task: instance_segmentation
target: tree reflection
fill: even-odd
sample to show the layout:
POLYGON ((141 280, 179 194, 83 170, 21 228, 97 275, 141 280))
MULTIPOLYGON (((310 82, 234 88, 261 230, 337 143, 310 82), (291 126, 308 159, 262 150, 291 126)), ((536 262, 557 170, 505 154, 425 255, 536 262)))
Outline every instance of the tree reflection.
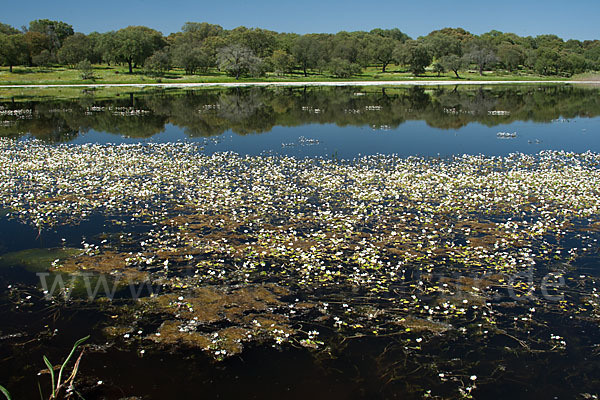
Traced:
POLYGON ((91 92, 77 99, 63 100, 16 100, 0 103, 0 135, 6 137, 20 137, 27 134, 48 142, 65 142, 91 130, 137 138, 147 138, 164 131, 167 123, 179 127, 190 137, 209 137, 229 131, 242 135, 267 132, 277 126, 293 127, 308 124, 335 124, 339 126, 362 126, 394 128, 409 120, 422 120, 432 127, 443 129, 458 129, 474 122, 490 126, 520 121, 549 122, 557 118, 592 117, 600 115, 600 97, 597 89, 568 86, 520 86, 480 87, 390 87, 384 88, 328 87, 270 88, 245 88, 173 91, 167 90, 97 100, 91 92))

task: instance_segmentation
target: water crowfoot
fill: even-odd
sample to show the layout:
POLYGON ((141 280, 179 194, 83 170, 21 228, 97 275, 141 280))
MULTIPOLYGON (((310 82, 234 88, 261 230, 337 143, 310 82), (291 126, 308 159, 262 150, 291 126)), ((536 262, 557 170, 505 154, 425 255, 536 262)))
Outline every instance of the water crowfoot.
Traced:
MULTIPOLYGON (((43 263, 44 273, 74 277, 89 276, 90 282, 108 276, 117 293, 127 285, 144 283, 161 290, 143 292, 134 299, 105 300, 109 295, 97 289, 94 306, 111 317, 102 322, 108 340, 133 349, 139 355, 154 347, 198 349, 219 362, 242 353, 250 346, 299 347, 320 357, 343 357, 354 341, 388 341, 384 353, 374 357, 391 381, 418 368, 430 369, 432 380, 453 384, 455 394, 471 395, 491 371, 478 371, 472 359, 430 357, 434 347, 447 356, 467 348, 467 343, 494 350, 504 358, 526 354, 563 354, 571 340, 564 332, 553 331, 549 322, 560 318, 564 326, 591 327, 600 322, 600 303, 593 271, 579 272, 571 266, 598 249, 600 189, 600 154, 544 151, 536 155, 514 154, 506 157, 460 156, 441 159, 387 156, 365 156, 346 161, 278 156, 249 157, 228 153, 205 154, 193 144, 163 144, 56 146, 0 139, 0 207, 10 208, 9 217, 43 230, 80 223, 91 216, 103 215, 118 232, 115 236, 85 239, 76 250, 58 256, 54 249, 43 263)), ((14 288, 9 292, 15 308, 31 303, 30 294, 14 288)), ((0 267, 26 267, 20 254, 0 257, 0 267)))

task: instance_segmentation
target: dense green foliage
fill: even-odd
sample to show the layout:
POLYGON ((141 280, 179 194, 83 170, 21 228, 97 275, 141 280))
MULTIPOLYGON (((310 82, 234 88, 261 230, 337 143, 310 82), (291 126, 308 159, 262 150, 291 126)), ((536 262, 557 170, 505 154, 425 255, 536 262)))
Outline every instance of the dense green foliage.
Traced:
POLYGON ((554 35, 521 37, 515 34, 492 31, 478 36, 459 28, 444 28, 413 40, 398 29, 374 29, 369 32, 339 32, 335 34, 305 34, 279 33, 258 28, 240 27, 230 30, 208 23, 187 22, 180 31, 165 37, 159 32, 145 26, 130 26, 114 32, 82 34, 74 32, 72 26, 63 21, 33 20, 23 32, 0 22, 0 63, 11 68, 18 65, 33 66, 67 65, 74 68, 79 62, 87 60, 94 64, 126 64, 131 74, 137 68, 150 75, 163 75, 174 67, 183 69, 188 74, 206 74, 212 69, 218 69, 237 79, 243 76, 261 76, 270 71, 280 75, 299 73, 306 77, 310 74, 327 72, 334 77, 346 78, 359 74, 366 67, 378 67, 384 74, 389 66, 395 64, 397 68, 395 72, 410 72, 417 75, 430 71, 436 73, 453 72, 457 79, 460 71, 471 69, 482 75, 488 70, 518 72, 567 77, 579 73, 600 70, 600 40, 564 40, 554 35))

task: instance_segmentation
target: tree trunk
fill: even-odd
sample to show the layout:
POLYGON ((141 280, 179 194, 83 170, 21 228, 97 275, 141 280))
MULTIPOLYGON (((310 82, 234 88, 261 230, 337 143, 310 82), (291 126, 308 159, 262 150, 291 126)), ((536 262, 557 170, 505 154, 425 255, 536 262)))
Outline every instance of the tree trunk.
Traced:
POLYGON ((129 73, 132 74, 133 72, 132 64, 132 60, 130 59, 128 59, 128 61, 129 73))
POLYGON ((386 68, 388 64, 387 63, 383 63, 382 68, 382 73, 385 73, 386 72, 386 68))
POLYGON ((480 66, 479 69, 479 75, 482 76, 483 76, 483 66, 480 66))
POLYGON ((11 65, 13 64, 9 65, 9 70, 11 74, 13 71, 13 65, 11 65))
POLYGON ((304 76, 307 77, 307 70, 306 66, 303 66, 303 68, 304 76))
POLYGON ((458 73, 458 70, 453 70, 454 74, 455 72, 456 78, 460 79, 460 77, 458 73))

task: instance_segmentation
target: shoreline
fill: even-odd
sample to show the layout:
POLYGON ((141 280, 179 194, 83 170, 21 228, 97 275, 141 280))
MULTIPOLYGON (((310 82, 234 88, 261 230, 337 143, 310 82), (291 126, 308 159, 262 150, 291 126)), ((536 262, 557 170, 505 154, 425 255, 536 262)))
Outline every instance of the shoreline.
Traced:
POLYGON ((53 88, 70 87, 75 88, 79 87, 90 88, 129 87, 135 87, 139 88, 148 87, 177 88, 212 87, 267 87, 271 86, 280 87, 327 86, 441 86, 466 85, 539 84, 585 84, 600 85, 600 81, 586 80, 569 81, 561 80, 513 80, 501 81, 497 80, 483 81, 454 81, 450 80, 428 81, 341 81, 337 82, 325 81, 303 82, 229 82, 189 83, 124 83, 90 84, 24 84, 0 85, 0 89, 37 88, 53 88))

